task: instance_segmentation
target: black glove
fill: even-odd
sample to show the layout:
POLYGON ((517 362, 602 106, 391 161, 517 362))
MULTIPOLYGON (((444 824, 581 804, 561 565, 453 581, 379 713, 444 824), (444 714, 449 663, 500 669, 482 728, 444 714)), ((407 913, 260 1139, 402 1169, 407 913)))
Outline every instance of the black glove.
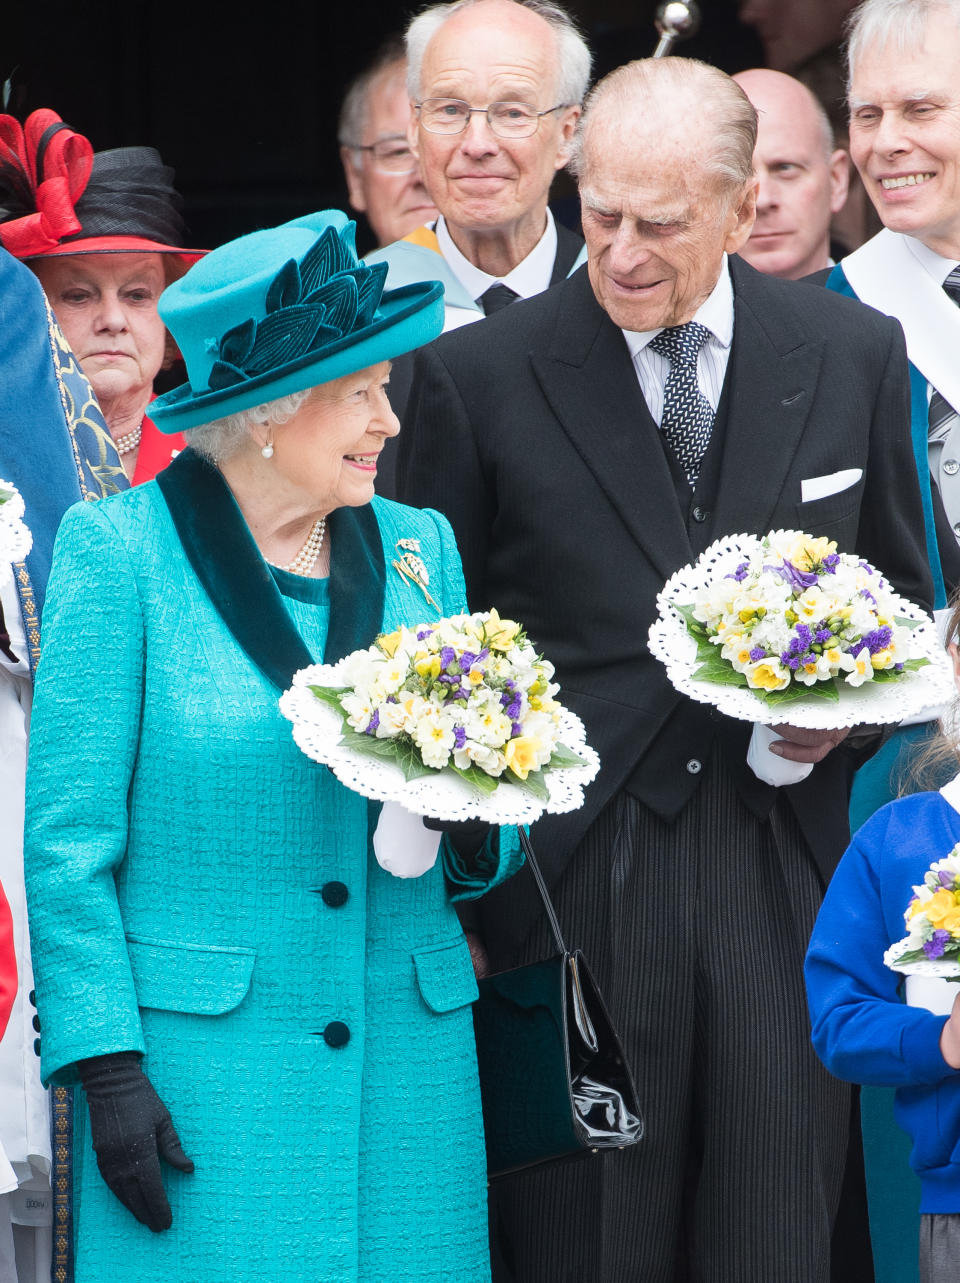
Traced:
POLYGON ((87 1097, 92 1141, 101 1175, 111 1190, 136 1218, 156 1233, 172 1225, 172 1215, 163 1184, 160 1165, 161 1158, 179 1171, 192 1174, 195 1164, 184 1154, 169 1113, 140 1067, 140 1055, 132 1052, 119 1052, 78 1061, 76 1067, 87 1097))

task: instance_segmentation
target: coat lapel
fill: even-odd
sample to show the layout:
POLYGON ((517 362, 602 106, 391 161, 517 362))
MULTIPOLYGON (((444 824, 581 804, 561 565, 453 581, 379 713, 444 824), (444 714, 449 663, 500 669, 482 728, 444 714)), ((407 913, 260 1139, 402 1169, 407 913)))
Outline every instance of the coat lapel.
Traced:
POLYGON ((736 533, 764 534, 771 528, 776 507, 782 501, 784 485, 813 404, 822 358, 822 340, 813 341, 795 325, 781 298, 770 298, 770 282, 734 257, 730 261, 735 297, 734 339, 727 373, 728 407, 723 456, 712 523, 713 537, 736 533))
POLYGON ((584 268, 561 287, 566 296, 559 307, 557 324, 546 354, 534 353, 531 360, 542 390, 560 424, 611 501, 635 541, 643 549, 664 580, 693 555, 657 429, 647 409, 623 335, 596 302, 584 268))
MULTIPOLYGON (((252 662, 280 691, 287 688, 295 671, 315 662, 286 609, 271 572, 259 552, 233 496, 219 470, 191 449, 185 450, 156 478, 189 562, 223 622, 252 662)), ((329 518, 332 553, 330 581, 330 622, 324 660, 332 663, 354 649, 369 645, 379 631, 383 612, 385 571, 382 545, 374 512, 369 504, 361 509, 338 509, 329 518)))

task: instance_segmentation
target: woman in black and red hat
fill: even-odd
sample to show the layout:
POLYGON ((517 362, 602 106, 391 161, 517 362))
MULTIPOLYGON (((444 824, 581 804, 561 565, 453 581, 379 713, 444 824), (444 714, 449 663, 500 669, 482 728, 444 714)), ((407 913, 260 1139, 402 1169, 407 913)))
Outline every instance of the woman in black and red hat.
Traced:
POLYGON ((12 116, 0 115, 0 242, 11 254, 27 262, 39 278, 63 332, 94 389, 128 477, 135 485, 150 479, 183 448, 184 440, 157 432, 147 414, 156 375, 176 358, 176 350, 156 310, 160 293, 203 253, 181 248, 184 227, 172 173, 152 147, 130 147, 94 153, 88 139, 74 132, 51 109, 33 111, 22 127, 12 116))

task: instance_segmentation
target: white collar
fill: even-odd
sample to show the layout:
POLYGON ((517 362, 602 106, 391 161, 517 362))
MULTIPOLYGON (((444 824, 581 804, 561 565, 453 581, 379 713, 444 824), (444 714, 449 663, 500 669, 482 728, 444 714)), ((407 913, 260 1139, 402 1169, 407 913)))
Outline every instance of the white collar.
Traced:
POLYGON ((915 238, 885 228, 841 262, 847 281, 861 301, 897 319, 904 330, 910 361, 951 405, 960 405, 960 369, 956 354, 960 347, 960 310, 942 289, 942 284, 953 263, 934 253, 915 238))
MULTIPOLYGON (((728 255, 724 253, 718 279, 711 293, 692 318, 707 328, 722 347, 728 350, 732 342, 734 319, 734 297, 728 262, 728 255)), ((634 358, 662 331, 663 326, 650 331, 642 332, 622 330, 632 358, 634 358)))
POLYGON ((941 288, 948 275, 960 264, 960 260, 948 259, 931 249, 915 237, 904 237, 908 247, 923 267, 941 288))
POLYGON ((449 268, 471 297, 478 300, 491 285, 499 282, 506 285, 522 298, 529 298, 544 291, 549 286, 556 258, 557 232, 551 211, 547 207, 545 231, 538 242, 525 258, 503 277, 491 276, 469 261, 454 244, 442 215, 436 220, 435 231, 440 250, 449 268))

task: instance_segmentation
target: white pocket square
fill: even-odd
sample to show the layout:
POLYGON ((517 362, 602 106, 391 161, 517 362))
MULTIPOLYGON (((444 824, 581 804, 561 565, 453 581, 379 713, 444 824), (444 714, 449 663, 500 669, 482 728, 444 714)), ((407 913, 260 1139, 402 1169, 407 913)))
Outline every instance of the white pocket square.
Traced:
POLYGON ((807 502, 827 497, 845 490, 856 484, 861 478, 863 473, 861 468, 850 468, 822 476, 801 480, 801 502, 807 502))

